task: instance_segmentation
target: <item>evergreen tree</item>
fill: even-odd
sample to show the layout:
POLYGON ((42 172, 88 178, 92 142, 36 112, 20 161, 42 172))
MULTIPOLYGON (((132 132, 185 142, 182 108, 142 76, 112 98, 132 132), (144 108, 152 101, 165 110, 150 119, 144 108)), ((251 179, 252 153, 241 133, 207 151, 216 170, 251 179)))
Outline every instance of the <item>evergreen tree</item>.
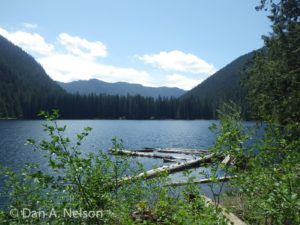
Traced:
POLYGON ((268 36, 263 37, 265 42, 265 49, 261 53, 257 54, 253 63, 247 72, 249 94, 253 109, 252 112, 257 112, 257 116, 266 119, 271 119, 283 124, 287 124, 295 122, 299 123, 300 117, 300 41, 300 0, 290 0, 272 1, 262 0, 260 5, 256 10, 270 9, 271 14, 269 17, 272 22, 272 26, 273 32, 268 36))

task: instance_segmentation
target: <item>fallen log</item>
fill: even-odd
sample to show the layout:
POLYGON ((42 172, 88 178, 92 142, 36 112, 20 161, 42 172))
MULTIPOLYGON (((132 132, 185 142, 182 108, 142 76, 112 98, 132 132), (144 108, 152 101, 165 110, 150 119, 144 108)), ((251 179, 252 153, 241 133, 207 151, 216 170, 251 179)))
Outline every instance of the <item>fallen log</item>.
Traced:
POLYGON ((134 151, 122 150, 112 150, 110 151, 112 154, 121 155, 135 156, 140 157, 157 158, 161 159, 176 160, 187 160, 186 158, 178 157, 167 155, 150 154, 148 153, 134 151))
POLYGON ((169 186, 183 186, 191 183, 196 184, 203 184, 213 182, 224 182, 228 181, 233 178, 236 178, 236 176, 221 176, 223 177, 219 177, 215 180, 210 178, 204 178, 199 180, 195 180, 189 181, 191 182, 185 181, 173 182, 169 184, 166 185, 169 186))
POLYGON ((158 149, 152 148, 150 148, 146 147, 146 148, 134 150, 134 151, 139 152, 153 152, 157 150, 158 149))
POLYGON ((218 207, 222 210, 222 214, 234 225, 246 225, 246 223, 242 221, 242 220, 232 213, 226 211, 229 211, 227 210, 222 206, 221 205, 214 202, 209 198, 203 195, 203 196, 205 200, 207 205, 214 205, 218 207))
POLYGON ((164 158, 163 161, 165 163, 177 163, 178 161, 177 160, 169 159, 164 158))
POLYGON ((227 165, 231 162, 232 158, 230 155, 226 155, 226 156, 221 163, 222 164, 227 165))
POLYGON ((185 149, 158 149, 157 152, 166 153, 172 153, 181 154, 194 155, 206 154, 210 153, 206 150, 201 150, 185 149))
POLYGON ((211 160, 214 156, 214 154, 210 154, 197 159, 191 160, 184 162, 175 164, 167 165, 169 166, 164 166, 147 171, 139 174, 135 176, 130 176, 122 178, 121 179, 119 183, 121 184, 122 182, 134 180, 143 178, 144 179, 149 179, 158 176, 163 173, 166 172, 169 174, 170 174, 188 169, 197 167, 204 163, 210 162, 211 160))

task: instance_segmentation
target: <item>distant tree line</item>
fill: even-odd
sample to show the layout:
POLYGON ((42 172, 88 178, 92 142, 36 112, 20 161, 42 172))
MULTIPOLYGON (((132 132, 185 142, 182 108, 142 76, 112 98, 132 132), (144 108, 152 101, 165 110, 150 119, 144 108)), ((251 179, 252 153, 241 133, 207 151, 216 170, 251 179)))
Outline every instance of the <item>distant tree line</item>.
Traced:
POLYGON ((206 101, 201 101, 197 98, 193 96, 185 99, 162 97, 155 98, 149 97, 144 97, 139 95, 131 96, 130 95, 124 96, 96 95, 92 94, 88 95, 70 94, 61 94, 57 95, 50 95, 46 96, 32 95, 27 97, 22 95, 18 96, 14 99, 11 99, 10 104, 5 104, 5 101, 0 101, 0 113, 1 117, 10 117, 28 119, 35 119, 40 110, 44 110, 59 109, 61 118, 68 119, 211 119, 215 118, 215 111, 213 105, 206 101))

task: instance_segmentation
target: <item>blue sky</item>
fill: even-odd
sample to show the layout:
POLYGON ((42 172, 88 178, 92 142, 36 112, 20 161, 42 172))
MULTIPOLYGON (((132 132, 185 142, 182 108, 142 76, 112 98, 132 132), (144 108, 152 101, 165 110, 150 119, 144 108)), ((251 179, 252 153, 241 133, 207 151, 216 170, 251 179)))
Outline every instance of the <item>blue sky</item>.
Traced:
POLYGON ((260 2, 253 0, 134 0, 76 0, 53 0, 49 1, 31 0, 1 0, 0 34, 6 37, 32 55, 42 64, 46 71, 53 79, 66 82, 74 80, 95 78, 109 82, 123 81, 142 84, 148 86, 170 86, 190 89, 197 85, 213 73, 241 55, 261 47, 263 43, 261 36, 271 31, 270 24, 265 12, 258 12, 253 8, 260 2))

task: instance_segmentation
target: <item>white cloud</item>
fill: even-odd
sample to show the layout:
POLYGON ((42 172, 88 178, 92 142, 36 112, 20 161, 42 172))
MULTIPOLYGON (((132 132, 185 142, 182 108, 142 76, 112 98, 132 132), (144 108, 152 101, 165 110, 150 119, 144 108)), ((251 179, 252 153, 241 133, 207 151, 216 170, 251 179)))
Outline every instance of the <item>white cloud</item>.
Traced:
POLYGON ((78 56, 88 58, 94 59, 97 57, 103 57, 107 56, 107 51, 106 46, 102 43, 98 41, 94 42, 91 42, 85 39, 76 36, 72 36, 66 33, 61 33, 58 38, 59 42, 66 47, 67 50, 71 53, 78 56))
POLYGON ((58 39, 61 45, 62 44, 66 51, 64 54, 59 53, 55 53, 45 57, 39 58, 38 60, 43 66, 49 75, 55 80, 66 82, 77 80, 86 80, 94 78, 109 82, 114 82, 119 81, 140 83, 148 86, 152 79, 148 73, 144 71, 140 71, 132 68, 126 68, 103 64, 97 61, 97 57, 103 57, 107 56, 107 49, 105 45, 98 41, 92 42, 77 36, 72 36, 66 33, 60 33, 58 39))
POLYGON ((169 71, 174 71, 192 73, 198 73, 211 74, 215 72, 216 71, 215 67, 211 64, 209 64, 195 55, 176 50, 172 50, 174 51, 167 52, 163 51, 158 54, 145 55, 138 58, 147 64, 151 64, 156 66, 164 70, 169 71))
MULTIPOLYGON (((156 75, 150 74, 146 71, 125 67, 120 67, 113 65, 109 65, 101 63, 100 59, 107 56, 107 48, 102 42, 98 41, 92 42, 83 38, 64 33, 58 35, 59 44, 55 45, 46 42, 42 36, 36 33, 20 31, 10 32, 0 27, 0 34, 19 46, 31 53, 39 53, 37 60, 44 68, 51 78, 58 81, 67 82, 78 80, 87 80, 93 78, 109 82, 116 82, 120 81, 132 83, 138 83, 147 86, 160 86, 177 87, 188 90, 204 81, 200 79, 195 79, 188 76, 175 73, 170 75, 156 75)), ((200 78, 204 78, 203 73, 214 70, 213 66, 208 64, 194 55, 188 54, 178 51, 162 52, 156 55, 147 55, 140 58, 147 63, 154 64, 166 70, 174 70, 193 73, 202 73, 200 78)))
POLYGON ((45 42, 44 38, 40 35, 36 33, 22 32, 24 31, 9 32, 6 30, 0 27, 0 35, 1 35, 8 39, 15 44, 21 47, 25 50, 44 55, 48 54, 52 52, 54 48, 54 46, 45 42))
POLYGON ((22 25, 26 28, 30 29, 34 29, 38 27, 38 25, 37 24, 27 23, 22 23, 22 25))
POLYGON ((133 83, 139 83, 144 85, 148 85, 152 83, 152 78, 147 72, 129 68, 118 67, 114 66, 101 64, 87 58, 72 55, 68 54, 53 54, 53 55, 42 58, 38 60, 43 66, 47 72, 55 80, 66 82, 77 80, 86 80, 94 78, 109 82, 123 81, 133 83))
POLYGON ((201 83, 203 80, 196 79, 192 79, 182 75, 177 74, 173 74, 168 76, 167 77, 167 85, 165 86, 172 87, 177 87, 181 88, 185 90, 189 90, 201 83))

